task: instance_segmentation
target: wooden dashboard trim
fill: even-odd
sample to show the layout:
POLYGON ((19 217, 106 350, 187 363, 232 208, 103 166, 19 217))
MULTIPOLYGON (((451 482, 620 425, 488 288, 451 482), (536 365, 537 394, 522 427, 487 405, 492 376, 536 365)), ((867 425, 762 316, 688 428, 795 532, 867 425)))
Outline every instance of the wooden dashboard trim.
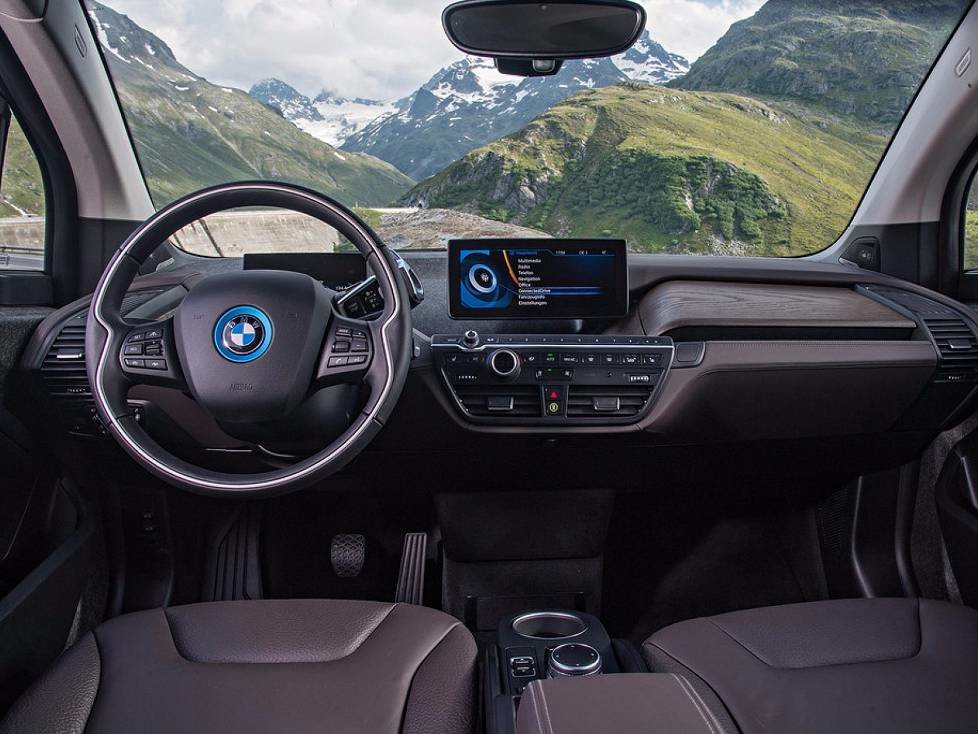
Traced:
POLYGON ((686 281, 670 281, 653 288, 639 304, 639 315, 646 334, 665 335, 680 329, 696 327, 783 328, 860 328, 913 330, 916 324, 893 310, 846 287, 837 287, 686 281))

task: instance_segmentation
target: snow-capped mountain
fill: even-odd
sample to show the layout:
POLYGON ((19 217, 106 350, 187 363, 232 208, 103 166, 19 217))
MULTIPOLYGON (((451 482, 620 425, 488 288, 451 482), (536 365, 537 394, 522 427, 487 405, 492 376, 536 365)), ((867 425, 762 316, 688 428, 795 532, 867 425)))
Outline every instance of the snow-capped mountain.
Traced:
POLYGON ((294 122, 298 120, 321 121, 322 117, 310 99, 288 84, 275 78, 267 78, 253 85, 249 91, 249 95, 261 102, 280 111, 288 119, 294 122))
POLYGON ((647 32, 625 53, 613 59, 615 63, 630 79, 660 85, 686 74, 691 66, 688 60, 677 54, 670 53, 647 32))
POLYGON ((560 72, 554 77, 524 78, 499 74, 492 60, 468 56, 438 71, 430 80, 412 94, 395 102, 340 98, 325 91, 312 100, 280 80, 266 80, 254 86, 250 93, 261 101, 282 111, 285 117, 310 134, 351 152, 367 152, 387 161, 417 180, 427 177, 481 145, 518 130, 545 111, 578 91, 630 81, 663 84, 684 74, 690 66, 685 59, 666 50, 647 33, 625 54, 610 58, 566 62, 560 72))
POLYGON ((629 79, 610 59, 568 61, 557 75, 550 77, 522 78, 500 74, 490 59, 467 57, 441 70, 413 94, 397 102, 395 111, 370 123, 364 129, 348 138, 341 147, 352 152, 366 151, 391 163, 413 178, 420 180, 429 176, 485 143, 521 129, 531 120, 578 91, 621 83, 629 79))
POLYGON ((326 90, 311 99, 283 81, 274 78, 261 81, 252 87, 249 94, 264 103, 278 110, 301 129, 331 145, 337 146, 374 120, 395 110, 394 103, 360 98, 346 99, 326 90))

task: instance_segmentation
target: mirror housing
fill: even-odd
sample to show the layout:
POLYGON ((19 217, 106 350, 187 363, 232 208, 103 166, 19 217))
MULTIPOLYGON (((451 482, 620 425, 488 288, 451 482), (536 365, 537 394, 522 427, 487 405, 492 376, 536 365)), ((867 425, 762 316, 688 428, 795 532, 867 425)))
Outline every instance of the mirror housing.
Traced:
POLYGON ((557 0, 550 2, 535 0, 463 0, 446 7, 442 17, 444 30, 453 44, 466 54, 494 58, 501 72, 526 76, 544 76, 557 73, 563 60, 606 57, 624 52, 637 41, 645 27, 646 15, 644 8, 631 0, 557 0))

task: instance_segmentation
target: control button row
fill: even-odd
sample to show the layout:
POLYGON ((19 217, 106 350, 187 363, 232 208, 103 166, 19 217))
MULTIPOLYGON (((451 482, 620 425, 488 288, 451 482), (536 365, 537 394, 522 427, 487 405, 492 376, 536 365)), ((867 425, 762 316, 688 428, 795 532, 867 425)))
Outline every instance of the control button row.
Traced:
POLYGON ((129 368, 140 369, 145 369, 157 371, 166 371, 168 368, 166 360, 157 358, 151 359, 135 358, 127 357, 124 361, 125 366, 129 368))
MULTIPOLYGON (((644 354, 586 353, 560 353, 552 352, 542 353, 528 352, 521 355, 524 362, 529 365, 540 364, 571 366, 634 365, 661 366, 665 360, 664 353, 644 354)), ((479 362, 478 355, 451 355, 447 358, 449 362, 466 362, 471 357, 476 357, 470 361, 479 362)))
POLYGON ((156 327, 147 330, 131 333, 127 339, 127 343, 131 343, 156 340, 161 340, 163 337, 163 332, 161 328, 156 327))
POLYGON ((573 381, 576 370, 567 368, 541 368, 534 371, 535 379, 541 380, 573 381))
POLYGON ((367 355, 359 354, 361 355, 354 355, 338 357, 330 357, 328 361, 328 367, 340 367, 361 365, 366 363, 368 359, 367 355))
MULTIPOLYGON (((604 345, 669 346, 673 343, 671 339, 662 337, 635 336, 571 335, 480 335, 482 344, 495 345, 548 344, 573 346, 604 345)), ((435 335, 432 340, 433 346, 446 345, 460 345, 464 344, 463 336, 449 335, 435 335)))
POLYGON ((163 356, 163 344, 161 340, 154 340, 152 341, 140 341, 127 343, 124 347, 123 352, 124 356, 145 356, 158 357, 163 356))
POLYGON ((360 353, 369 351, 369 343, 364 339, 357 339, 355 338, 351 340, 338 339, 333 343, 332 350, 333 353, 349 353, 351 352, 360 353))

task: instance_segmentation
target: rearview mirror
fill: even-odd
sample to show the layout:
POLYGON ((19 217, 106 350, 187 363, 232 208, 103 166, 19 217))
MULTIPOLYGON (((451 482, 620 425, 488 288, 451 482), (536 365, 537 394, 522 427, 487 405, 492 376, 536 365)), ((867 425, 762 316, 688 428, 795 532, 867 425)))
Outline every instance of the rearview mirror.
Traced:
POLYGON ((443 24, 448 37, 456 47, 468 54, 499 59, 550 60, 592 58, 615 55, 629 49, 640 36, 645 26, 646 14, 642 6, 627 0, 558 0, 554 3, 528 0, 464 0, 451 5, 443 12, 443 24))

